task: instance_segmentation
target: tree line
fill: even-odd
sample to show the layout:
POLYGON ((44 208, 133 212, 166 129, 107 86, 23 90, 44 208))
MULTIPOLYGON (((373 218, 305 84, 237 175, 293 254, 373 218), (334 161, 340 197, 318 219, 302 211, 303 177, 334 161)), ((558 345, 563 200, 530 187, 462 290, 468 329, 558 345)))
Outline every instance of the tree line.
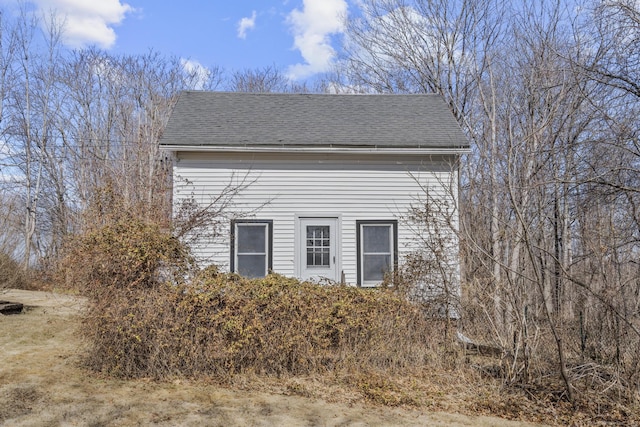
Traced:
POLYGON ((23 10, 18 18, 0 14, 0 250, 20 261, 24 267, 46 268, 55 262, 67 236, 82 231, 110 209, 102 189, 114 188, 125 203, 124 209, 136 209, 150 219, 167 222, 170 215, 170 160, 159 150, 158 140, 181 90, 216 90, 270 92, 310 91, 306 85, 289 81, 281 70, 273 66, 229 72, 215 67, 210 69, 191 67, 184 60, 152 51, 139 55, 117 55, 95 48, 72 50, 65 48, 62 42, 63 25, 50 17, 36 15, 23 10))
POLYGON ((615 367, 624 383, 638 385, 640 329, 639 202, 640 10, 638 2, 629 0, 543 1, 520 3, 498 0, 364 0, 362 16, 348 22, 347 42, 339 77, 341 84, 354 90, 398 93, 440 92, 472 141, 472 153, 462 161, 460 194, 464 297, 468 330, 497 342, 511 352, 507 376, 511 380, 541 377, 535 360, 545 356, 542 346, 555 348, 551 358, 569 399, 573 400, 576 383, 588 374, 602 380, 605 374, 593 372, 604 365, 615 367))
POLYGON ((273 92, 441 93, 470 140, 472 151, 460 161, 460 235, 463 278, 463 328, 470 334, 508 349, 507 381, 526 381, 546 375, 538 361, 548 357, 570 401, 584 377, 610 386, 613 377, 602 370, 614 369, 619 382, 637 387, 640 380, 640 125, 640 8, 634 0, 535 1, 524 4, 502 0, 362 0, 358 13, 349 18, 336 68, 315 84, 293 83, 275 66, 239 71, 189 69, 181 60, 151 51, 141 55, 115 55, 96 49, 66 50, 61 43, 61 26, 48 19, 43 32, 41 20, 25 12, 13 20, 2 14, 0 30, 0 250, 29 266, 44 269, 56 259, 67 236, 82 231, 105 216, 110 208, 107 187, 123 198, 124 206, 161 223, 170 219, 170 162, 158 148, 158 141, 179 91, 189 89, 273 92))

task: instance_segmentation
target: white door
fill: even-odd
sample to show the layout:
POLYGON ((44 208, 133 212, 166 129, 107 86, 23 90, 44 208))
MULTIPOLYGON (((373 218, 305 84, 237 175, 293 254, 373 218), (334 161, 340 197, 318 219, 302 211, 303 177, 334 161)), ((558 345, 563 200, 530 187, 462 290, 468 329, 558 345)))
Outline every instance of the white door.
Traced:
POLYGON ((310 279, 315 280, 328 279, 334 281, 339 281, 337 264, 338 258, 338 218, 300 218, 299 225, 299 247, 298 254, 300 277, 304 280, 310 279))

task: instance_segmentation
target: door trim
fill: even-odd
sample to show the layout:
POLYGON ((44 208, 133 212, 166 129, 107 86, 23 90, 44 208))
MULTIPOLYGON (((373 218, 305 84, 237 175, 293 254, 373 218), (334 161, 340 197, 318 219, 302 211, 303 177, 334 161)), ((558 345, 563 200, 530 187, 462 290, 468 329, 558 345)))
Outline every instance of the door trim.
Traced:
POLYGON ((312 220, 316 219, 322 221, 330 220, 334 222, 335 226, 335 243, 334 247, 335 257, 334 265, 335 275, 331 280, 339 282, 342 270, 341 263, 342 242, 341 215, 319 215, 295 214, 295 220, 294 243, 295 247, 294 252, 295 276, 301 279, 305 270, 306 255, 303 257, 302 246, 307 237, 302 235, 302 225, 305 220, 312 220))

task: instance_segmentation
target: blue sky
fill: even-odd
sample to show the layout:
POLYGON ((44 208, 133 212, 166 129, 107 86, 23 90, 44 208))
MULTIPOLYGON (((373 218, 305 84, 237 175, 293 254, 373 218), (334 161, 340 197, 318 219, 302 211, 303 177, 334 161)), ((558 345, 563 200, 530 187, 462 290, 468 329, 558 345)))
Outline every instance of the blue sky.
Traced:
MULTIPOLYGON (((66 21, 64 41, 70 47, 83 47, 94 45, 114 53, 138 54, 153 50, 169 55, 174 55, 205 67, 219 66, 227 70, 237 70, 275 66, 295 80, 302 80, 327 70, 339 46, 337 41, 343 30, 343 20, 354 0, 106 0, 32 0, 27 2, 46 14, 54 10, 66 21)), ((5 7, 16 6, 16 0, 0 0, 5 7)))

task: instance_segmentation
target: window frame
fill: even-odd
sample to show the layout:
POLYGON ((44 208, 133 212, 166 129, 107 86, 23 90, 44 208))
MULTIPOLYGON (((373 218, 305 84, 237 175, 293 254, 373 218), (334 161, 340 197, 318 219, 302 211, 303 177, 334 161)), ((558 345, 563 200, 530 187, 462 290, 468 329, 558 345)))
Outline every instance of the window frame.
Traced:
POLYGON ((269 274, 269 272, 273 270, 273 220, 253 219, 243 219, 241 220, 232 220, 231 223, 230 244, 231 248, 230 253, 230 271, 238 274, 237 269, 238 266, 236 236, 238 225, 242 226, 247 224, 252 225, 264 225, 266 230, 265 235, 266 248, 265 261, 265 273, 263 277, 269 274))
POLYGON ((307 225, 306 228, 307 235, 305 239, 306 241, 306 252, 305 256, 306 262, 306 269, 317 269, 319 270, 331 268, 331 243, 335 244, 335 242, 331 242, 331 230, 330 225, 307 225), (309 227, 326 228, 326 234, 322 232, 322 237, 315 236, 311 237, 308 236, 308 231, 309 227), (308 264, 310 252, 308 251, 311 250, 311 255, 313 260, 313 264, 308 264), (319 254, 321 263, 317 264, 315 262, 319 254), (322 241, 319 247, 315 243, 319 241, 322 241), (309 244, 310 240, 314 242, 310 247, 309 244), (323 245, 326 240, 329 244, 327 245, 323 245), (326 259, 326 265, 324 262, 326 259))
POLYGON ((361 287, 374 287, 380 284, 382 282, 366 281, 364 279, 364 264, 363 227, 370 226, 388 226, 391 230, 391 268, 390 272, 396 271, 398 264, 398 220, 356 220, 356 235, 357 257, 357 285, 361 287))

